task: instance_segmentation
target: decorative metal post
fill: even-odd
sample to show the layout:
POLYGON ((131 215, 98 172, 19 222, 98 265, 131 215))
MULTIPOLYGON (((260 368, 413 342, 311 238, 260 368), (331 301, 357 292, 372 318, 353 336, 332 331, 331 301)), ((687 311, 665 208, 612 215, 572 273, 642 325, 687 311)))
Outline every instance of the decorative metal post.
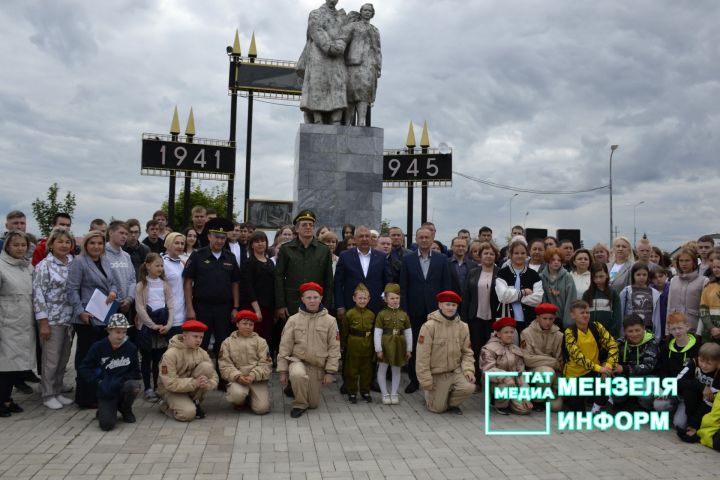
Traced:
MULTIPOLYGON (((421 181, 421 223, 427 222, 428 200, 428 181, 421 181)), ((429 136, 428 132, 427 121, 425 121, 424 124, 420 142, 421 150, 421 154, 427 154, 430 143, 429 140, 429 136)))
MULTIPOLYGON (((174 222, 175 208, 176 175, 176 171, 171 169, 169 179, 168 206, 168 216, 170 223, 174 222)), ((181 132, 179 122, 177 106, 175 106, 173 117, 171 122, 170 133, 172 136, 172 142, 178 142, 178 136, 181 132)))
MULTIPOLYGON (((249 219, 248 207, 250 196, 251 155, 252 145, 253 106, 253 91, 248 91, 248 101, 246 151, 245 173, 244 196, 244 220, 246 223, 249 219)), ((249 61, 250 63, 254 63, 257 56, 257 52, 254 32, 253 32, 248 53, 249 61)))
MULTIPOLYGON (((191 205, 190 207, 191 193, 191 172, 187 170, 184 174, 183 209, 183 216, 181 225, 183 229, 189 226, 191 205)), ((193 143, 193 138, 196 132, 195 130, 193 110, 191 106, 186 126, 186 129, 187 143, 193 143)))
MULTIPOLYGON (((413 212, 414 208, 413 205, 414 184, 413 180, 408 182, 407 203, 407 230, 406 237, 407 247, 409 248, 412 243, 413 235, 412 228, 413 230, 413 212)), ((416 145, 414 130, 412 121, 410 121, 406 144, 408 154, 412 154, 416 145)))
MULTIPOLYGON (((241 55, 239 37, 238 31, 236 30, 233 46, 228 52, 230 57, 229 72, 229 81, 231 96, 230 128, 229 139, 231 145, 235 146, 236 137, 237 115, 237 91, 236 87, 237 73, 241 55)), ((233 207, 234 185, 235 172, 228 178, 227 203, 227 207, 226 218, 233 218, 233 207)))
POLYGON ((613 202, 612 179, 612 160, 614 151, 620 146, 618 145, 611 145, 611 151, 609 161, 609 210, 610 234, 609 245, 612 249, 613 239, 613 202))

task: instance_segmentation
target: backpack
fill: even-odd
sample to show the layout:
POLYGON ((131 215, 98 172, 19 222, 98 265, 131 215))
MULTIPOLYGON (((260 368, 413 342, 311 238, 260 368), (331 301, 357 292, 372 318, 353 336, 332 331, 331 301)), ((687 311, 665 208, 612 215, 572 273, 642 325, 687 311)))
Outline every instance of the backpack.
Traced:
MULTIPOLYGON (((602 341, 601 343, 602 338, 597 326, 597 321, 589 321, 589 330, 593 336, 598 347, 599 353, 599 362, 602 366, 606 361, 608 356, 608 351, 603 346, 602 341)), ((565 341, 562 342, 562 350, 564 362, 568 362, 570 358, 565 341)), ((576 341, 578 337, 577 333, 578 329, 576 324, 568 328, 572 329, 572 333, 576 341)))

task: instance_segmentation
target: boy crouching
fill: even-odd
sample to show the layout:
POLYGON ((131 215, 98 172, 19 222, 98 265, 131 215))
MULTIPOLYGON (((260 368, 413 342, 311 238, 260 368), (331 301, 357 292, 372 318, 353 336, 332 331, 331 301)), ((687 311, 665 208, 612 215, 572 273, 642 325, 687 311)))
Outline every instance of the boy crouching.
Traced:
POLYGON ((161 359, 158 394, 163 400, 160 406, 161 410, 169 416, 179 421, 189 422, 197 418, 204 418, 205 414, 200 405, 208 392, 216 388, 218 383, 218 376, 207 352, 200 347, 208 327, 204 324, 196 320, 188 320, 182 324, 183 333, 175 335, 170 341, 169 347, 161 359))
POLYGON ((131 325, 123 314, 113 314, 108 321, 107 328, 108 336, 94 343, 86 355, 78 369, 79 375, 88 383, 95 383, 98 402, 97 416, 100 427, 103 431, 110 431, 115 427, 117 420, 117 415, 119 411, 125 423, 134 423, 136 419, 132 411, 132 406, 140 390, 140 374, 137 349, 133 343, 128 341, 127 330, 131 325))
POLYGON ((253 311, 243 310, 236 314, 235 318, 237 329, 221 345, 218 361, 221 376, 228 384, 226 394, 226 400, 238 409, 244 406, 248 400, 251 409, 255 414, 262 415, 270 412, 270 399, 268 387, 268 383, 272 370, 267 341, 254 332, 255 323, 259 319, 253 311))

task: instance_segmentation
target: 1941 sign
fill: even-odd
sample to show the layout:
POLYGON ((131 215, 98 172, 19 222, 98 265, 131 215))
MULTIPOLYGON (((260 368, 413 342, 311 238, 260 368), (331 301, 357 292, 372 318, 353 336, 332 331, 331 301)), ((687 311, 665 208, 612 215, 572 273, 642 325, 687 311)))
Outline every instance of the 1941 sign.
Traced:
POLYGON ((411 154, 398 152, 395 156, 391 153, 385 153, 383 159, 383 182, 442 181, 452 181, 452 153, 431 153, 411 154))
POLYGON ((162 140, 158 135, 153 138, 143 138, 141 164, 142 169, 186 171, 219 174, 235 175, 235 161, 236 153, 235 148, 223 141, 214 141, 202 143, 203 139, 197 139, 198 141, 192 143, 162 140))

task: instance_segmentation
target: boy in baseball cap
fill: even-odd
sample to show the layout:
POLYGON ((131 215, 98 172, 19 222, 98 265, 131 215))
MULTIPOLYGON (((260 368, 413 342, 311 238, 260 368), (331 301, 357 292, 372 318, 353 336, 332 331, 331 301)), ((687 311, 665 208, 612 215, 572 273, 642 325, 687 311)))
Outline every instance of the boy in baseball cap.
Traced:
POLYGON ((108 336, 94 343, 84 358, 78 369, 78 373, 86 382, 95 384, 98 403, 97 416, 100 428, 104 431, 111 431, 117 423, 117 412, 121 414, 124 422, 133 424, 136 420, 132 410, 132 406, 140 390, 140 374, 137 349, 133 343, 128 341, 127 332, 130 325, 124 314, 116 313, 109 318, 106 329, 108 336))

